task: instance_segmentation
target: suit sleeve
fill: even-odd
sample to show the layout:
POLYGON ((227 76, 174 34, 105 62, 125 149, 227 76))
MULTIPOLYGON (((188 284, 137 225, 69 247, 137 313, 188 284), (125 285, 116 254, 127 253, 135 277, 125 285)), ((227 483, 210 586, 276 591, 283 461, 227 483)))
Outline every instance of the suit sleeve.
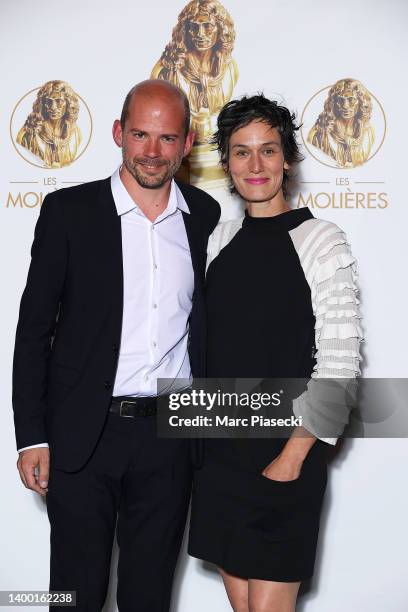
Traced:
POLYGON ((45 423, 48 363, 60 304, 62 297, 66 271, 68 253, 67 238, 61 214, 60 202, 56 192, 45 197, 35 231, 31 253, 31 261, 26 286, 22 296, 16 333, 13 367, 13 406, 17 448, 21 448, 47 442, 47 437, 45 423))

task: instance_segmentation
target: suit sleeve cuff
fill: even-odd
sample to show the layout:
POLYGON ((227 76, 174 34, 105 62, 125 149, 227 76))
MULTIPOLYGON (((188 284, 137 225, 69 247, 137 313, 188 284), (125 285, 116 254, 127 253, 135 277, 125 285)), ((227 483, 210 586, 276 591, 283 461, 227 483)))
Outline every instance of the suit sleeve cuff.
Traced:
POLYGON ((48 443, 39 443, 41 444, 37 444, 21 448, 16 451, 19 453, 23 451, 26 450, 33 448, 47 448, 49 447, 48 443))

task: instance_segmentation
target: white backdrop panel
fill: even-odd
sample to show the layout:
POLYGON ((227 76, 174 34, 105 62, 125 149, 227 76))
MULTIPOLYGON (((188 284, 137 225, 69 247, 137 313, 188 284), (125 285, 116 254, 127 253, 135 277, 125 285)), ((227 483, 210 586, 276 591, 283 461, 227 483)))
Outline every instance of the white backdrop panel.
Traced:
MULTIPOLYGON (((83 0, 66 5, 44 0, 40 2, 6 0, 2 3, 1 36, 3 47, 0 68, 3 79, 0 120, 2 133, 0 203, 2 303, 1 320, 0 390, 3 409, 0 416, 3 498, 1 517, 0 589, 48 589, 49 530, 44 501, 22 488, 15 467, 16 456, 11 408, 11 370, 13 343, 20 296, 25 282, 34 226, 39 213, 35 198, 53 188, 109 176, 118 164, 121 157, 111 138, 111 123, 119 115, 124 96, 134 83, 147 78, 169 39, 184 1, 145 3, 131 1, 83 0), (76 162, 61 169, 41 169, 29 164, 17 153, 9 134, 10 117, 19 99, 29 91, 53 79, 65 79, 86 102, 92 114, 93 130, 90 146, 76 162), (29 192, 24 205, 11 203, 29 192)), ((406 121, 404 100, 408 94, 405 76, 407 4, 404 0, 345 0, 338 2, 323 0, 250 0, 226 0, 224 4, 234 20, 237 35, 233 55, 239 67, 239 78, 234 92, 236 96, 261 90, 288 105, 301 116, 307 102, 317 91, 349 76, 359 80, 377 97, 385 112, 387 127, 385 142, 376 156, 358 169, 332 169, 318 162, 306 151, 292 195, 294 207, 299 205, 299 198, 323 192, 336 195, 328 208, 311 207, 314 214, 338 223, 346 232, 359 263, 360 281, 366 343, 364 347, 364 376, 407 377, 407 348, 405 258, 407 212, 405 159, 406 121), (386 208, 336 208, 333 204, 348 189, 353 192, 385 194, 386 208)), ((404 612, 407 608, 406 520, 408 505, 404 482, 408 452, 405 439, 346 441, 332 465, 324 511, 315 579, 300 600, 301 612, 338 612, 351 609, 373 612, 404 612)), ((184 550, 180 562, 173 607, 180 612, 222 612, 230 609, 217 574, 199 561, 188 559, 184 550)), ((115 549, 110 590, 105 612, 115 612, 115 549)), ((224 218, 236 214, 225 191, 218 190, 224 218)))

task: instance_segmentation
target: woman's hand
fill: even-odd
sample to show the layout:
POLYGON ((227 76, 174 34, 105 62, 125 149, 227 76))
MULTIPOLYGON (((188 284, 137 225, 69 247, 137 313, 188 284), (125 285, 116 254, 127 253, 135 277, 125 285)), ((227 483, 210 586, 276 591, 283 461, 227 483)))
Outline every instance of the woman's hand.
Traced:
POLYGON ((300 474, 303 461, 296 458, 292 459, 280 453, 262 472, 263 476, 269 479, 279 481, 287 481, 296 480, 300 474))
POLYGON ((301 426, 295 428, 280 454, 263 470, 262 475, 270 479, 280 481, 288 481, 297 479, 300 474, 303 462, 317 439, 316 437, 301 426))

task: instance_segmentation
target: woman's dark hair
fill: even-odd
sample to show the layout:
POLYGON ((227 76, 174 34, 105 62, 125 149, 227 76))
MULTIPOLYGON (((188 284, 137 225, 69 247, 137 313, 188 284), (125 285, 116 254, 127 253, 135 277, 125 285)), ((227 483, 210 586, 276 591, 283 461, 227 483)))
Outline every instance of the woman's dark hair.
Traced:
MULTIPOLYGON (((245 96, 237 100, 231 100, 220 111, 217 121, 217 130, 210 141, 219 151, 221 164, 228 168, 229 148, 230 137, 236 131, 254 121, 261 121, 277 129, 280 135, 284 159, 290 166, 304 159, 300 152, 296 139, 296 132, 301 127, 295 123, 296 116, 285 107, 259 93, 260 94, 249 97, 245 96)), ((287 196, 287 186, 289 179, 288 171, 284 169, 282 188, 284 195, 287 196)), ((236 192, 231 180, 230 185, 231 194, 236 192)))

